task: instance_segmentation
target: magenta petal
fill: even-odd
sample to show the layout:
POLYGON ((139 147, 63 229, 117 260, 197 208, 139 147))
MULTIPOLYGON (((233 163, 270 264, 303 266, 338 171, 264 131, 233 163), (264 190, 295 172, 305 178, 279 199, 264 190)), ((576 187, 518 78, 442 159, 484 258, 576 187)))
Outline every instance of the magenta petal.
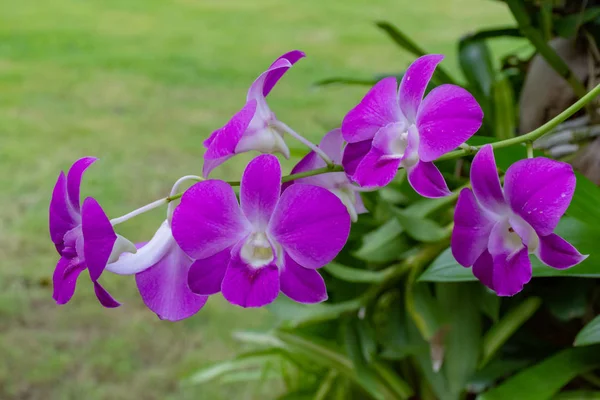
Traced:
POLYGON ((570 164, 539 157, 531 159, 520 160, 509 167, 506 173, 504 189, 506 198, 513 211, 519 215, 533 227, 540 236, 546 236, 552 233, 571 201, 576 186, 576 177, 570 164))
POLYGON ((120 306, 121 304, 112 297, 109 292, 104 289, 97 281, 94 281, 94 290, 97 298, 102 305, 107 308, 115 308, 120 306))
POLYGON ((277 267, 274 263, 258 268, 253 267, 243 262, 238 253, 233 256, 225 274, 222 284, 222 295, 232 304, 246 308, 251 307, 261 307, 273 302, 278 295, 280 290, 279 271, 277 267))
POLYGON ((298 264, 286 254, 284 267, 281 272, 280 279, 281 291, 291 299, 297 302, 309 304, 322 302, 328 299, 325 283, 322 277, 316 270, 304 268, 298 264))
POLYGON ((381 159, 385 155, 378 149, 373 147, 360 162, 351 178, 355 182, 362 187, 383 187, 390 183, 396 175, 402 159, 381 159))
POLYGON ((432 90, 423 100, 419 109, 417 117, 417 127, 420 135, 419 156, 422 161, 432 161, 444 154, 454 149, 468 140, 482 125, 483 113, 479 105, 472 95, 464 89, 453 85, 441 85, 432 90))
POLYGON ((399 97, 399 105, 405 117, 410 121, 414 123, 419 107, 428 84, 438 64, 443 60, 444 56, 432 54, 423 56, 414 61, 408 68, 405 73, 400 84, 399 97))
POLYGON ((206 178, 213 169, 224 162, 235 154, 235 149, 251 121, 256 111, 257 103, 255 100, 250 100, 245 104, 243 108, 239 111, 221 128, 213 133, 204 143, 207 148, 204 158, 203 174, 206 178))
POLYGON ((357 106, 354 107, 344 118, 341 129, 345 140, 350 143, 355 143, 361 141, 372 139, 377 131, 382 127, 401 120, 402 116, 397 100, 397 82, 395 77, 389 77, 383 79, 373 86, 357 106))
POLYGON ((62 305, 68 303, 74 294, 78 277, 85 268, 84 264, 76 264, 76 261, 61 257, 58 262, 54 271, 53 278, 53 298, 57 304, 62 305))
POLYGON ((142 272, 136 274, 136 282, 142 298, 147 307, 158 315, 159 319, 174 321, 185 319, 197 313, 207 301, 208 297, 194 294, 188 286, 188 274, 192 261, 177 245, 173 240, 169 249, 160 261, 142 272))
POLYGON ((471 181, 475 195, 480 204, 485 208, 500 214, 507 208, 499 178, 494 156, 492 145, 486 145, 475 155, 471 169, 471 181))
POLYGON ((530 281, 532 276, 532 269, 528 254, 527 248, 523 247, 520 251, 512 254, 500 254, 493 257, 493 288, 499 296, 512 296, 518 293, 523 289, 524 285, 530 281))
POLYGON ((104 269, 110 257, 117 236, 108 218, 96 200, 90 197, 84 200, 82 208, 82 232, 84 241, 83 246, 83 250, 86 264, 92 281, 97 281, 104 269))
POLYGON ((68 196, 71 203, 75 211, 79 212, 80 208, 80 186, 83 174, 90 165, 94 163, 97 159, 93 157, 85 157, 78 160, 73 164, 68 173, 67 178, 67 184, 68 196))
POLYGON ((407 168, 408 181, 415 191, 422 196, 430 198, 435 198, 444 197, 450 195, 451 193, 441 173, 435 165, 431 162, 426 162, 420 161, 412 167, 407 168))
POLYGON ((281 187, 281 168, 277 157, 269 154, 263 154, 252 160, 247 166, 243 174, 241 182, 240 201, 241 208, 248 220, 253 225, 255 230, 264 231, 266 228, 279 198, 281 187))
POLYGON ((268 233, 294 261, 306 268, 320 268, 332 260, 343 247, 348 238, 351 222, 347 209, 337 197, 326 189, 311 185, 295 184, 284 191, 271 219, 268 233))
POLYGON ((231 249, 228 248, 210 257, 201 260, 197 260, 191 265, 188 276, 188 284, 190 288, 194 293, 202 295, 211 295, 221 291, 222 282, 224 278, 226 270, 231 258, 231 249))
POLYGON ((487 249, 489 235, 494 223, 480 208, 475 197, 470 189, 464 187, 459 195, 454 215, 454 226, 452 234, 451 243, 452 254, 459 264, 466 267, 472 266, 487 249))
POLYGON ((250 226, 239 206, 233 189, 225 182, 217 180, 209 180, 197 183, 185 192, 178 207, 174 211, 172 223, 173 236, 183 251, 193 259, 203 259, 214 255, 232 246, 242 239, 247 236, 250 226))
POLYGON ((493 280, 494 266, 493 259, 490 253, 486 249, 475 262, 473 265, 473 273, 476 278, 486 286, 494 291, 493 280))
POLYGON ((577 249, 564 239, 554 233, 549 235, 540 237, 539 248, 537 254, 541 261, 547 265, 554 268, 561 269, 569 268, 581 262, 587 258, 587 256, 580 253, 577 249))
POLYGON ((372 145, 372 139, 367 140, 355 143, 348 143, 345 148, 343 153, 343 157, 342 164, 344 168, 345 173, 350 176, 354 175, 358 166, 364 157, 368 154, 371 149, 372 145))
POLYGON ((302 58, 306 56, 304 52, 298 50, 294 50, 284 54, 275 61, 268 70, 264 79, 264 83, 262 85, 262 94, 265 98, 267 96, 278 81, 294 64, 302 58), (282 58, 288 62, 288 66, 284 67, 274 68, 278 63, 282 58))
POLYGON ((67 188, 67 178, 63 172, 61 172, 54 187, 49 209, 49 227, 51 239, 55 245, 62 246, 64 235, 75 227, 80 224, 80 215, 73 207, 68 199, 67 188))

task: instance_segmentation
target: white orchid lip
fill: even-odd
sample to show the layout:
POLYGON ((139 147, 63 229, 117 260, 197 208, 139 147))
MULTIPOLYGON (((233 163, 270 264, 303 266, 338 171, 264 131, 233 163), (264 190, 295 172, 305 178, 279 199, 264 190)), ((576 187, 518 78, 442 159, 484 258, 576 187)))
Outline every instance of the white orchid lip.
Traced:
POLYGON ((130 253, 124 253, 114 262, 107 264, 105 269, 113 273, 121 275, 129 275, 138 273, 143 271, 160 261, 172 246, 176 244, 172 234, 171 229, 167 221, 164 221, 150 241, 134 254, 130 253))
POLYGON ((274 259, 274 253, 273 248, 266 233, 260 232, 253 232, 246 240, 241 249, 240 256, 249 265, 255 268, 259 268, 270 264, 274 259))
POLYGON ((254 150, 269 154, 280 153, 286 158, 290 158, 290 151, 284 140, 281 132, 273 126, 267 125, 264 127, 258 129, 251 133, 244 134, 235 148, 235 152, 238 153, 254 150))

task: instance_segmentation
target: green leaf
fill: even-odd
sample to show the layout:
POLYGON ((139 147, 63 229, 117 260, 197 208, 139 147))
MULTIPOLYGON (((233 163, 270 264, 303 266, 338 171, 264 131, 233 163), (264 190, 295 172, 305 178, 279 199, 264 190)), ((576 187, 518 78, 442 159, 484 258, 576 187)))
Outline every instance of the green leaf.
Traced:
POLYGON ((432 221, 428 219, 416 217, 413 215, 396 208, 394 208, 393 211, 396 218, 409 236, 418 241, 423 242, 437 242, 449 236, 449 232, 432 221))
POLYGON ((600 17, 600 7, 590 7, 584 9, 582 12, 568 15, 555 21, 555 29, 558 35, 567 38, 571 38, 575 36, 582 25, 595 19, 600 17))
POLYGON ((499 318, 500 307, 501 303, 501 298, 492 291, 486 287, 480 284, 480 294, 478 298, 478 302, 480 310, 491 319, 495 322, 497 322, 499 318))
POLYGON ((600 391, 584 391, 579 390, 575 391, 568 391, 560 393, 551 399, 553 400, 600 400, 600 391))
POLYGON ((600 347, 590 348, 573 348, 565 350, 523 371, 482 395, 478 396, 477 400, 504 400, 509 399, 532 400, 545 400, 549 399, 574 378, 579 375, 600 366, 600 347))
POLYGON ((590 322, 580 331, 576 337, 574 344, 576 346, 587 346, 600 343, 600 315, 597 316, 590 322))
POLYGON ((339 318, 343 314, 357 311, 362 305, 361 300, 357 299, 331 304, 301 304, 293 301, 281 294, 274 302, 267 306, 267 309, 274 314, 283 326, 292 328, 314 324, 339 318))
MULTIPOLYGON (((444 282, 452 282, 471 281, 476 280, 470 268, 465 268, 458 264, 452 255, 451 249, 447 249, 439 256, 419 278, 419 281, 444 282)), ((600 237, 600 231, 573 218, 566 217, 561 220, 555 232, 575 246, 578 250, 584 254, 594 253, 597 248, 600 237)), ((533 254, 530 258, 532 261, 533 277, 539 277, 570 276, 576 277, 595 278, 600 278, 600 260, 593 256, 590 257, 578 265, 568 269, 560 270, 543 265, 533 254)))
POLYGON ((381 80, 387 77, 393 76, 398 79, 402 79, 403 73, 400 74, 378 74, 372 77, 368 78, 337 77, 332 77, 320 80, 314 83, 313 85, 318 87, 323 86, 327 86, 335 84, 351 85, 364 86, 371 86, 375 84, 381 80))
POLYGON ((577 182, 574 196, 567 211, 567 215, 577 219, 578 220, 595 228, 600 228, 600 207, 598 207, 598 201, 600 198, 600 188, 584 176, 578 172, 576 172, 577 182))
POLYGON ((459 62, 462 70, 470 86, 474 91, 476 95, 479 99, 488 99, 491 94, 492 85, 494 81, 494 70, 491 52, 485 41, 481 40, 474 40, 467 38, 460 41, 459 46, 459 62))
POLYGON ((488 363, 491 359, 501 347, 516 331, 522 325, 538 310, 542 303, 541 299, 536 297, 530 297, 517 306, 513 308, 488 330, 483 339, 483 357, 480 365, 483 366, 488 363))
POLYGON ((423 283, 413 282, 407 287, 406 296, 406 306, 409 314, 425 340, 429 341, 440 329, 442 325, 442 311, 436 299, 434 298, 428 285, 423 283))
POLYGON ((385 271, 373 271, 349 267, 335 263, 331 263, 323 267, 328 273, 337 278, 348 282, 363 283, 380 283, 384 281, 386 277, 385 271))
POLYGON ((524 359, 508 359, 500 358, 492 361, 484 367, 476 372, 470 380, 469 385, 474 388, 476 392, 481 392, 485 389, 495 384, 498 380, 506 377, 532 364, 534 360, 524 359))
POLYGON ((407 248, 406 240, 401 235, 403 229, 399 222, 395 219, 390 219, 387 223, 383 224, 379 228, 364 235, 362 246, 353 255, 362 260, 373 262, 378 262, 382 263, 397 260, 402 252, 407 248))
POLYGON ((515 104, 513 90, 509 79, 506 75, 501 75, 500 79, 496 80, 493 85, 494 125, 494 133, 497 138, 502 140, 514 137, 516 132, 515 123, 515 104))
POLYGON ((478 41, 487 39, 491 39, 503 37, 523 37, 518 27, 502 27, 500 28, 495 28, 480 30, 475 33, 467 36, 467 40, 478 41))

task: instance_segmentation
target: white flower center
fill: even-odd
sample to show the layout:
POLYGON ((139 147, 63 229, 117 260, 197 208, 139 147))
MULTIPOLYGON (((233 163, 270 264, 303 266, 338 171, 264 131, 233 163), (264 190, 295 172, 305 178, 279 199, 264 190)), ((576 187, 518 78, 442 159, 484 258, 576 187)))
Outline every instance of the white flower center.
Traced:
POLYGON ((408 145, 408 132, 405 131, 398 134, 390 141, 389 150, 391 154, 399 158, 404 156, 408 145))
POLYGON ((274 259, 274 252, 266 234, 262 232, 253 232, 248 238, 242 247, 241 252, 241 258, 249 265, 255 268, 259 268, 270 264, 274 259))
POLYGON ((253 150, 268 154, 281 153, 285 158, 289 158, 290 154, 289 150, 283 138, 283 133, 279 131, 276 127, 267 124, 266 126, 260 127, 254 130, 250 128, 248 130, 243 136, 237 145, 235 150, 237 153, 249 151, 253 150))

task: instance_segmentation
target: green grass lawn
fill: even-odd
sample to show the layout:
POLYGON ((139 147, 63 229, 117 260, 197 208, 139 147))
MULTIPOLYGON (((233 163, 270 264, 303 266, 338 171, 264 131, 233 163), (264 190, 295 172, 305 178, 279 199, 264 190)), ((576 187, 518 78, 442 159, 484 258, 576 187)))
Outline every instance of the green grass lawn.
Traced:
MULTIPOLYGON (((92 155, 101 158, 86 175, 82 193, 97 197, 112 218, 166 195, 174 181, 182 175, 201 173, 202 141, 243 105, 248 85, 281 53, 298 47, 309 55, 294 67, 271 94, 270 103, 280 119, 316 141, 325 129, 336 126, 349 108, 358 101, 366 88, 333 87, 317 90, 310 87, 314 81, 334 75, 368 77, 376 73, 402 71, 413 57, 399 50, 372 25, 375 20, 386 19, 396 24, 431 52, 444 52, 449 70, 456 72, 455 40, 476 27, 511 22, 508 13, 499 2, 480 0, 378 0, 325 1, 321 0, 13 0, 0 3, 0 399, 228 399, 273 398, 272 390, 262 394, 244 387, 180 387, 179 380, 196 368, 230 357, 238 348, 229 335, 236 330, 264 327, 270 322, 266 310, 239 310, 216 295, 197 316, 176 324, 160 321, 142 304, 131 277, 104 276, 103 283, 125 305, 115 310, 104 310, 97 302, 83 279, 71 304, 58 308, 51 299, 50 277, 57 258, 47 232, 47 209, 51 191, 59 171, 81 156, 92 155)), ((147 240, 164 217, 162 209, 120 226, 120 231, 134 241, 147 240)), ((247 156, 228 162, 216 175, 237 180, 247 156)))

